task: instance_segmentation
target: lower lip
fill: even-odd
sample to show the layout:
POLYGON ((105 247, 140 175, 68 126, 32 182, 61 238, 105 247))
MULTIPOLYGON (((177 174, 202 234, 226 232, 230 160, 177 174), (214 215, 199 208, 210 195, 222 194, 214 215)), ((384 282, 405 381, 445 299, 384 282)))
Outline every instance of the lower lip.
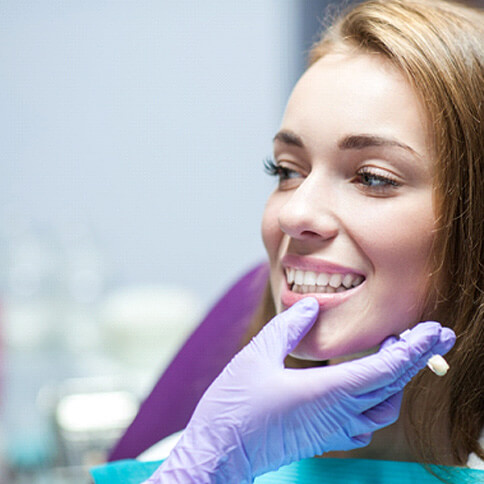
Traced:
POLYGON ((339 293, 308 293, 302 294, 291 291, 287 283, 287 281, 284 276, 283 281, 283 286, 281 296, 281 303, 287 308, 304 298, 309 297, 313 297, 318 301, 320 308, 325 309, 332 308, 341 304, 354 295, 355 295, 365 283, 365 280, 358 286, 339 293))

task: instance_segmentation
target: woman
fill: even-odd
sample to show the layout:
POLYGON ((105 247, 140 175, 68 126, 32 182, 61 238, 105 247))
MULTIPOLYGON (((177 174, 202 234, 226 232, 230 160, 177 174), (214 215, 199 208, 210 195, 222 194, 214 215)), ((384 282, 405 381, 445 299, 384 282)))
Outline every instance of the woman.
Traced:
POLYGON ((484 361, 480 353, 484 345, 483 310, 483 179, 484 33, 482 12, 435 0, 374 0, 357 6, 335 21, 311 51, 311 65, 294 88, 274 143, 274 160, 265 163, 268 171, 280 180, 265 209, 262 232, 270 263, 270 282, 252 329, 253 341, 235 357, 204 395, 179 443, 161 467, 147 482, 250 482, 256 476, 302 458, 344 450, 344 456, 397 460, 411 460, 448 465, 465 465, 470 454, 484 458, 478 435, 484 426, 484 361), (402 388, 422 369, 432 353, 445 354, 454 344, 453 331, 432 322, 417 324, 432 318, 453 329, 457 335, 456 347, 447 355, 451 369, 444 379, 423 370, 409 385, 402 405, 402 388), (405 418, 389 428, 398 417, 401 404, 405 418), (402 429, 409 434, 409 446, 400 434, 402 429))
MULTIPOLYGON (((351 98, 332 101, 338 106, 352 109, 351 120, 367 126, 356 126, 355 132, 371 133, 371 126, 379 121, 363 112, 361 120, 355 118, 354 111, 367 109, 363 101, 371 101, 371 94, 384 105, 385 85, 363 75, 372 67, 360 74, 355 64, 363 60, 363 52, 377 59, 374 64, 392 65, 402 74, 420 100, 422 112, 412 113, 405 99, 397 106, 396 92, 389 94, 387 108, 400 111, 414 128, 427 130, 430 154, 423 147, 420 168, 431 159, 432 193, 420 191, 415 184, 404 208, 415 212, 397 210, 398 191, 407 189, 386 166, 362 167, 354 180, 383 201, 367 204, 344 197, 344 203, 352 203, 349 223, 357 246, 365 253, 380 253, 384 262, 401 269, 394 273, 386 272, 397 279, 385 281, 388 300, 392 300, 392 313, 399 301, 409 311, 408 320, 435 319, 454 329, 458 336, 456 348, 449 356, 453 370, 445 382, 437 381, 428 373, 422 373, 410 386, 406 394, 407 431, 419 459, 444 464, 464 464, 469 454, 475 451, 483 460, 484 454, 478 443, 479 433, 484 426, 484 360, 480 355, 484 344, 483 319, 483 216, 484 212, 483 171, 484 134, 482 129, 483 109, 484 22, 483 13, 441 2, 403 2, 372 2, 357 7, 333 26, 313 48, 310 57, 312 66, 335 52, 356 52, 359 59, 333 65, 338 71, 333 81, 344 83, 356 93, 354 106, 350 107, 351 98), (423 276, 410 299, 425 294, 427 298, 409 307, 401 290, 395 299, 395 287, 410 287, 423 276), (386 255, 396 239, 400 242, 390 258, 386 255), (422 259, 413 259, 409 252, 398 252, 398 248, 415 254, 422 259), (450 439, 440 438, 441 431, 450 433, 450 439), (421 129, 413 123, 419 116, 422 120, 421 129), (364 79, 370 83, 369 92, 365 91, 364 79), (416 273, 427 262, 430 267, 416 273), (433 214, 424 212, 432 206, 433 214), (386 223, 391 217, 393 225, 386 223)), ((269 255, 274 252, 273 241, 278 236, 270 218, 278 216, 282 231, 292 237, 292 246, 304 245, 297 230, 304 230, 304 217, 310 216, 295 198, 289 203, 276 190, 267 206, 263 231, 269 255)), ((285 160, 269 170, 281 177, 281 187, 298 184, 302 162, 291 152, 295 159, 285 160)), ((346 148, 370 157, 390 148, 371 146, 371 139, 345 140, 346 148)), ((301 110, 298 100, 291 97, 281 132, 299 129, 299 120, 293 117, 291 109, 301 110)), ((344 344, 351 339, 350 335, 369 320, 367 314, 361 312, 361 319, 341 332, 331 332, 344 344)), ((326 113, 329 125, 323 127, 320 120, 321 136, 331 137, 337 110, 327 113, 327 103, 316 115, 326 113)), ((271 288, 279 287, 281 275, 276 258, 271 257, 271 288)), ((276 156, 284 158, 284 143, 282 147, 276 135, 276 156)), ((273 304, 267 297, 262 312, 270 316, 273 304)), ((308 346, 325 337, 323 328, 313 340, 306 339, 308 346)), ((320 232, 337 229, 332 226, 320 226, 320 232)), ((356 352, 370 346, 361 340, 356 352)), ((375 273, 382 273, 376 259, 373 266, 375 273)), ((280 311, 278 294, 274 294, 276 310, 280 311)), ((380 112, 393 120, 397 117, 391 112, 380 112)), ((348 156, 344 150, 340 150, 339 160, 348 156)), ((320 356, 307 348, 308 357, 320 356)), ((348 118, 344 118, 345 128, 350 133, 348 118)), ((319 97, 308 90, 303 95, 319 97)), ((388 321, 388 315, 381 315, 380 321, 388 321)), ((414 175, 412 182, 423 182, 414 175)))

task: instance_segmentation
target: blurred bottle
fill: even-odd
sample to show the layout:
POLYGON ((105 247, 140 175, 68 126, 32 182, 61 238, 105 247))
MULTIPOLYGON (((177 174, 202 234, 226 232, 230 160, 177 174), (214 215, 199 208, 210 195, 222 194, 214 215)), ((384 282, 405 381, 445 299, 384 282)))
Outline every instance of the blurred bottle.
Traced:
POLYGON ((59 233, 63 257, 62 276, 64 290, 65 318, 64 324, 58 328, 63 344, 75 355, 81 358, 86 352, 92 355, 100 352, 101 338, 97 315, 99 304, 105 289, 106 273, 104 259, 90 227, 86 223, 70 222, 60 225, 59 233))
POLYGON ((54 345, 55 330, 60 318, 58 303, 59 299, 60 284, 59 275, 60 263, 58 246, 53 236, 46 228, 27 220, 19 219, 11 222, 6 228, 4 287, 5 317, 5 338, 7 346, 17 349, 36 348, 54 345))
POLYGON ((2 275, 2 291, 4 322, 4 339, 5 397, 2 412, 2 420, 5 438, 5 460, 13 472, 25 472, 47 465, 55 456, 52 433, 36 405, 37 395, 42 385, 63 366, 55 351, 57 344, 55 329, 61 319, 59 308, 59 267, 58 248, 49 230, 29 220, 12 216, 3 222, 2 275))

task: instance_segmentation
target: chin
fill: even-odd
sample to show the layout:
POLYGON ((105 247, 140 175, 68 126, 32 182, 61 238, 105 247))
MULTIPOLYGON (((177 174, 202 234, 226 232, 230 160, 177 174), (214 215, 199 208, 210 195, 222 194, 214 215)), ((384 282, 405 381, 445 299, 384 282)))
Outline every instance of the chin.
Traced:
POLYGON ((341 356, 348 351, 341 348, 336 348, 333 346, 326 344, 320 344, 318 340, 313 338, 308 334, 298 345, 291 354, 292 357, 302 360, 325 361, 341 356))
POLYGON ((348 344, 349 338, 347 337, 334 338, 326 337, 319 331, 317 327, 313 327, 294 350, 290 355, 294 358, 302 360, 321 361, 326 361, 330 360, 333 363, 352 360, 377 352, 380 345, 372 342, 366 342, 359 339, 359 344, 355 344, 354 337, 351 345, 348 344))

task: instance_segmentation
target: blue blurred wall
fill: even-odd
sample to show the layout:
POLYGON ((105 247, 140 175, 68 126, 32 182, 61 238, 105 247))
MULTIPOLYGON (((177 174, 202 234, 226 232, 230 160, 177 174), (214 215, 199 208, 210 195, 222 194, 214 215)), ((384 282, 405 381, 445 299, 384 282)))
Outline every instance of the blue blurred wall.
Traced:
POLYGON ((285 101, 299 69, 297 3, 289 0, 202 1, 16 1, 0 2, 0 144, 1 148, 0 209, 4 237, 12 224, 31 221, 60 232, 76 224, 90 229, 104 260, 107 285, 172 282, 193 290, 208 304, 242 271, 265 256, 259 229, 264 203, 274 184, 262 171, 262 159, 271 153, 271 139, 278 127, 285 101))

